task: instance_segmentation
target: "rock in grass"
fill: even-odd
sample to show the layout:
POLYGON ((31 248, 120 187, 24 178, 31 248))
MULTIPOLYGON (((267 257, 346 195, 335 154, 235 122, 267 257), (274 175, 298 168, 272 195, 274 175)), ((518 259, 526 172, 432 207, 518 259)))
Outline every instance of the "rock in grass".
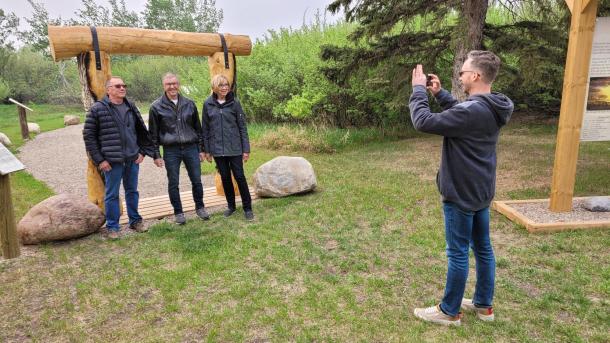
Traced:
POLYGON ((593 197, 589 198, 584 202, 583 206, 588 210, 594 212, 610 212, 610 197, 599 196, 597 197, 593 197))
POLYGON ((257 195, 261 197, 280 197, 313 191, 316 187, 317 183, 315 174, 312 165, 304 157, 292 157, 280 156, 260 166, 256 171, 254 175, 254 188, 257 195))
POLYGON ((49 198, 34 206, 20 221, 17 228, 18 234, 21 240, 22 244, 36 244, 59 240, 63 240, 80 237, 90 234, 99 230, 105 221, 105 217, 100 208, 90 202, 87 198, 69 194, 61 194, 49 198))
POLYGON ((4 146, 8 146, 12 145, 12 143, 6 134, 0 132, 0 144, 1 142, 4 146))
POLYGON ((72 125, 76 125, 80 123, 80 117, 75 115, 65 115, 64 118, 64 125, 67 126, 72 125))
POLYGON ((41 131, 40 126, 36 123, 28 123, 28 131, 32 133, 39 134, 41 131))

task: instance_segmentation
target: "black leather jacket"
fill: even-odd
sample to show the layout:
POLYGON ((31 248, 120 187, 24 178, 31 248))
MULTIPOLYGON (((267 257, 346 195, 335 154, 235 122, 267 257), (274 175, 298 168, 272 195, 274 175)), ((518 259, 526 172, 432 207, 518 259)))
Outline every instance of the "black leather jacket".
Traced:
POLYGON ((216 94, 214 93, 204 102, 203 113, 203 137, 206 152, 210 153, 214 156, 236 156, 250 152, 250 147, 244 112, 238 100, 234 96, 232 92, 229 92, 223 104, 218 103, 216 94))
MULTIPOLYGON (((116 118, 117 114, 110 107, 110 101, 106 95, 102 100, 95 102, 87 114, 83 130, 83 136, 87 153, 96 165, 98 165, 105 160, 111 163, 120 163, 125 162, 126 157, 123 152, 123 141, 121 137, 120 121, 116 118)), ((147 155, 154 158, 159 157, 155 153, 154 147, 143 120, 137 107, 125 98, 124 101, 129 107, 135 117, 134 120, 136 130, 138 147, 139 145, 141 155, 147 155)))
POLYGON ((167 146, 182 144, 197 144, 202 153, 204 150, 201 123, 195 102, 181 95, 178 96, 178 104, 176 105, 164 94, 152 103, 149 112, 149 130, 157 152, 160 145, 167 146))

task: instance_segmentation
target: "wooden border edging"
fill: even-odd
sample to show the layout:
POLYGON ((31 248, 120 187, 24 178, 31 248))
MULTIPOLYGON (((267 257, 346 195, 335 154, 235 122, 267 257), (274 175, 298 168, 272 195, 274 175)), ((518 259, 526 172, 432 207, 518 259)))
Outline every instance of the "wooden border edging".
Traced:
MULTIPOLYGON (((492 202, 492 209, 500 213, 512 221, 523 226, 531 233, 554 232, 567 230, 582 229, 605 228, 610 228, 610 220, 606 221, 591 221, 569 222, 540 223, 532 220, 511 206, 511 204, 533 203, 544 202, 548 202, 550 199, 533 199, 529 200, 518 200, 496 201, 492 202)), ((586 199, 586 197, 576 197, 574 200, 586 199)))

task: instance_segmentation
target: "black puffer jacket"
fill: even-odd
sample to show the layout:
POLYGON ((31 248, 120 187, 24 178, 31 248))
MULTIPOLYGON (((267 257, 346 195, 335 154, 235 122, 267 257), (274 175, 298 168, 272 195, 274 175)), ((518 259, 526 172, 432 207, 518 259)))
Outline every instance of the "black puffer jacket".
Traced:
MULTIPOLYGON (((98 165, 105 160, 111 163, 120 163, 125 162, 125 157, 123 151, 124 142, 121 138, 120 122, 115 111, 111 110, 109 97, 105 96, 102 100, 95 103, 87 114, 83 131, 83 136, 87 153, 96 165, 98 165)), ((153 144, 140 113, 136 106, 134 105, 125 98, 124 100, 131 110, 130 112, 135 116, 134 120, 135 124, 138 145, 140 148, 140 153, 155 158, 159 158, 155 153, 153 144)))
POLYGON ((203 120, 202 122, 205 151, 215 156, 236 156, 250 152, 250 147, 245 118, 244 112, 239 102, 234 96, 232 92, 228 92, 226 102, 222 104, 218 103, 216 94, 214 93, 204 102, 203 109, 203 120))
POLYGON ((200 151, 204 151, 201 122, 199 116, 195 103, 190 99, 179 95, 177 106, 164 94, 152 103, 149 112, 149 131, 157 153, 160 145, 167 146, 181 144, 198 144, 200 151))

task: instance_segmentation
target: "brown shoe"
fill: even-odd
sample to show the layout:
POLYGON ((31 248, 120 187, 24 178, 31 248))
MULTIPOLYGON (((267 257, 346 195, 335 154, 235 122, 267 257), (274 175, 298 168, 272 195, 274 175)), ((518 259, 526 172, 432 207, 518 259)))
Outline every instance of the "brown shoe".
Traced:
POLYGON ((148 231, 148 228, 144 226, 143 222, 141 221, 140 221, 130 225, 130 229, 131 229, 139 233, 143 233, 148 231))
POLYGON ((112 230, 108 232, 108 239, 112 240, 116 240, 119 239, 119 232, 117 231, 112 230))

